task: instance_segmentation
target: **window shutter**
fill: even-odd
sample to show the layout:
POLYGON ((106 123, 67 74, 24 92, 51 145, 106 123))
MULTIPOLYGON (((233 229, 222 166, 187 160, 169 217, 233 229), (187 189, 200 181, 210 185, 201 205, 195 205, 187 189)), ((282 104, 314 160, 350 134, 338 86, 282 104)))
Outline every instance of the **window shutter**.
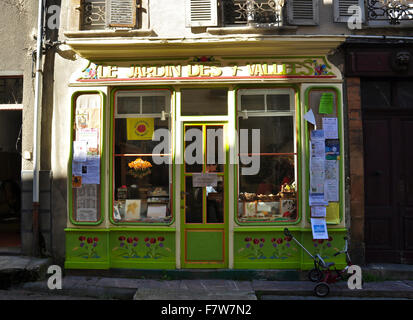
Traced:
POLYGON ((217 0, 186 0, 186 27, 196 27, 217 26, 218 21, 217 6, 217 0))
POLYGON ((319 22, 319 9, 318 4, 319 0, 287 0, 287 10, 288 20, 289 24, 296 25, 317 25, 319 22))
POLYGON ((106 25, 109 27, 119 27, 134 28, 136 25, 136 10, 137 12, 136 0, 106 0, 106 25))
POLYGON ((348 13, 348 8, 351 6, 355 5, 360 7, 361 9, 361 14, 362 22, 365 22, 365 15, 364 0, 334 0, 334 22, 347 22, 349 17, 351 17, 354 13, 355 12, 348 13))

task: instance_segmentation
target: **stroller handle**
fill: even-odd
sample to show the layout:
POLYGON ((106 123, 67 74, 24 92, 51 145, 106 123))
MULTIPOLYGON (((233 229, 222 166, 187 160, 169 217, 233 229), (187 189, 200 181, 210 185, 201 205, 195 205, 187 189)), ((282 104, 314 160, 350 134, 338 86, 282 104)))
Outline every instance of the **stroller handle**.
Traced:
POLYGON ((291 232, 287 229, 289 228, 285 228, 284 231, 285 236, 289 237, 293 237, 292 236, 291 232))

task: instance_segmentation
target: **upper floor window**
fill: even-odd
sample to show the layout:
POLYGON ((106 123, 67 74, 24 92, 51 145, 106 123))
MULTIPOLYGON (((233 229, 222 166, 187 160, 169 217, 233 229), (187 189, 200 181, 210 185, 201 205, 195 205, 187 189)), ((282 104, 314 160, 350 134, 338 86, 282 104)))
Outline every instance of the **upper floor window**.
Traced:
POLYGON ((133 29, 142 28, 144 12, 148 13, 144 8, 146 5, 147 0, 81 0, 81 5, 80 10, 81 14, 80 21, 81 19, 80 30, 96 30, 116 28, 124 28, 133 29))
POLYGON ((191 27, 236 26, 240 26, 244 25, 260 27, 260 26, 273 27, 278 27, 285 24, 296 25, 317 25, 319 20, 318 5, 318 0, 186 0, 186 26, 191 27))

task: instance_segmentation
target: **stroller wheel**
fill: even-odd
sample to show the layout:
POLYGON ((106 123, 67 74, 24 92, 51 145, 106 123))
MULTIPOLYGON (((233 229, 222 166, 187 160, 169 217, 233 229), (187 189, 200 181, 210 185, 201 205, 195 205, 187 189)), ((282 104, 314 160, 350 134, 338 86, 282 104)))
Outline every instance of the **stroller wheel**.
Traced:
POLYGON ((315 269, 310 270, 309 274, 308 272, 308 277, 310 281, 315 282, 320 282, 322 280, 323 274, 320 270, 313 268, 315 269))
POLYGON ((330 288, 328 284, 323 282, 322 283, 318 283, 314 288, 314 292, 316 296, 321 297, 325 297, 329 294, 330 288))

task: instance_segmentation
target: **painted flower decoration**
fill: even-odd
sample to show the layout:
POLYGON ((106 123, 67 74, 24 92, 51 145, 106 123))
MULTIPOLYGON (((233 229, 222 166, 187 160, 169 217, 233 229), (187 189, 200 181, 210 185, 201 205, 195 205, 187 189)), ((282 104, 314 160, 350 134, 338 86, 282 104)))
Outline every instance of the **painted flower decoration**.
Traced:
MULTIPOLYGON (((327 74, 326 65, 324 64, 320 65, 316 65, 314 68, 314 75, 320 75, 327 74)), ((314 62, 316 62, 315 59, 314 62)))

